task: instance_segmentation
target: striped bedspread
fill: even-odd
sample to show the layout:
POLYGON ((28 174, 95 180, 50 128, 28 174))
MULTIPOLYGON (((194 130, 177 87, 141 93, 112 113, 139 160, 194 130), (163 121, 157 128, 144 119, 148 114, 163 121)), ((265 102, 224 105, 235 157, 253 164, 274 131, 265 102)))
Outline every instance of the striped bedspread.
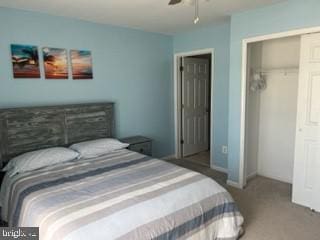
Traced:
POLYGON ((200 174, 171 164, 161 160, 155 159, 127 150, 121 150, 93 159, 78 160, 10 177, 6 176, 1 189, 2 218, 8 221, 9 226, 34 227, 40 227, 40 239, 45 240, 85 240, 89 239, 98 240, 107 240, 116 239, 127 240, 131 239, 135 240, 154 239, 160 240, 179 239, 202 239, 206 240, 221 239, 237 239, 240 231, 243 219, 230 195, 221 186, 211 179, 200 174))

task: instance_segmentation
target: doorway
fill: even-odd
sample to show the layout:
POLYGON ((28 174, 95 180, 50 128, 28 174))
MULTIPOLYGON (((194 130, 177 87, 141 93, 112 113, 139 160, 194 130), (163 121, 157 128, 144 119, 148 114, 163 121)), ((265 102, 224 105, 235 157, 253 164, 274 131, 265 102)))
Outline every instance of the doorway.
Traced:
POLYGON ((320 49, 320 33, 305 30, 301 30, 281 37, 263 37, 266 39, 252 40, 244 41, 242 89, 241 136, 240 185, 245 186, 247 178, 257 174, 292 184, 292 201, 320 212, 320 186, 318 173, 320 169, 320 49))
POLYGON ((197 164, 204 165, 210 167, 211 165, 211 156, 213 155, 211 150, 212 130, 211 121, 213 113, 212 108, 213 59, 213 49, 208 49, 199 51, 177 54, 175 56, 175 134, 176 158, 182 158, 197 164))
POLYGON ((257 175, 292 184, 295 146, 296 121, 297 111, 299 71, 300 53, 300 36, 289 37, 271 40, 266 40, 248 44, 248 68, 246 94, 246 119, 245 140, 246 144, 245 148, 246 158, 246 177, 251 178, 257 175))

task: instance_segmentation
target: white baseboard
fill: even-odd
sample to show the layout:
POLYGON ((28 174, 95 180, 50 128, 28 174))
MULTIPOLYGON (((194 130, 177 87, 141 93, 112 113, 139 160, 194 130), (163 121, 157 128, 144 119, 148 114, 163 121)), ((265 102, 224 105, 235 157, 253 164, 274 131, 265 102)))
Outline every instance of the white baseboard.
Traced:
POLYGON ((240 189, 243 189, 243 187, 241 186, 242 185, 237 182, 235 182, 231 180, 227 180, 227 185, 240 189))
POLYGON ((288 179, 277 176, 265 174, 257 173, 257 175, 268 178, 278 181, 286 183, 292 184, 292 181, 288 179))
POLYGON ((257 172, 253 172, 253 173, 247 175, 247 180, 249 180, 257 176, 257 172))
POLYGON ((217 171, 225 173, 228 173, 228 170, 225 168, 217 166, 218 165, 211 164, 211 167, 210 168, 217 171))

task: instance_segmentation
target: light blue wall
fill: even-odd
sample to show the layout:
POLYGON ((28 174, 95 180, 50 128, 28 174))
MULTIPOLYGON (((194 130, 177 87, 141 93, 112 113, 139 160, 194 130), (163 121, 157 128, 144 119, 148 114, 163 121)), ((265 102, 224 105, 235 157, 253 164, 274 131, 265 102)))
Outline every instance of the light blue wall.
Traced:
POLYGON ((174 36, 174 52, 176 53, 202 49, 207 48, 215 48, 214 76, 213 93, 213 99, 212 103, 214 108, 214 117, 212 121, 213 131, 214 132, 212 141, 213 145, 211 147, 214 151, 214 155, 211 161, 216 165, 220 167, 226 168, 228 167, 227 156, 221 153, 221 149, 222 145, 227 145, 228 139, 228 92, 229 70, 229 50, 230 28, 229 22, 224 24, 201 28, 194 31, 178 34, 174 36))
POLYGON ((320 8, 320 0, 292 0, 283 3, 277 4, 262 8, 233 15, 231 21, 230 59, 230 71, 229 94, 229 151, 228 161, 229 171, 229 180, 238 181, 239 175, 240 143, 240 127, 241 73, 242 41, 245 38, 268 34, 285 31, 308 27, 320 26, 320 16, 319 12, 320 8))
POLYGON ((0 108, 9 107, 93 102, 100 101, 112 101, 116 103, 116 132, 119 137, 141 134, 154 138, 154 152, 156 156, 165 156, 173 153, 173 101, 172 66, 173 38, 169 36, 92 23, 60 17, 56 17, 32 12, 0 8, 0 108), (92 51, 94 80, 88 81, 29 79, 12 79, 11 57, 9 49, 11 43, 38 45, 39 49, 44 46, 71 49, 84 49, 92 51))

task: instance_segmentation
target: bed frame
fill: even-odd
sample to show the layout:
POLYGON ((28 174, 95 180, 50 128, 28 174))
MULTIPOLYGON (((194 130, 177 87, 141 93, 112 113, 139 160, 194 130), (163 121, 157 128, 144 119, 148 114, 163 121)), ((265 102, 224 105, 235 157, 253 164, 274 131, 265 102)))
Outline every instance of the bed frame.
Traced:
POLYGON ((74 143, 100 138, 109 137, 114 137, 114 103, 92 103, 90 104, 81 104, 39 107, 14 108, 10 109, 0 109, 0 164, 5 164, 13 157, 26 152, 46 148, 58 146, 68 146, 74 143))

